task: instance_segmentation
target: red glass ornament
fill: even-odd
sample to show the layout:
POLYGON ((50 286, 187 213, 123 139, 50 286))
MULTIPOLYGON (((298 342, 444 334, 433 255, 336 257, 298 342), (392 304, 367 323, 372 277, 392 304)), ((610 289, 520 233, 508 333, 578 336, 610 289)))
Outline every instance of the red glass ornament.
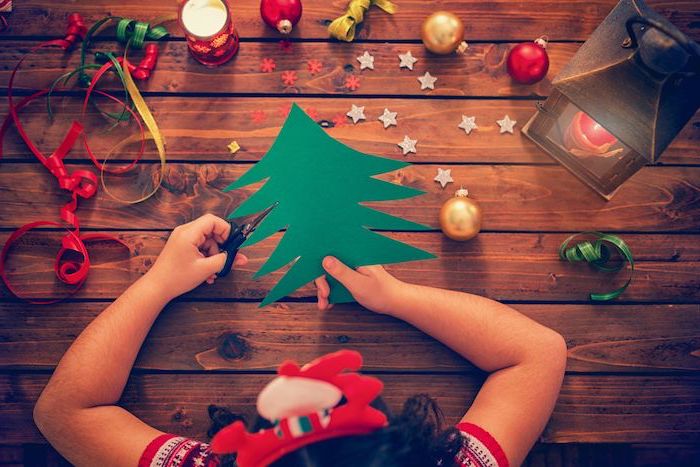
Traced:
POLYGON ((179 20, 185 35, 190 52, 195 59, 206 66, 218 66, 228 61, 239 51, 239 37, 232 22, 230 9, 226 0, 186 0, 181 5, 179 12, 179 20))
POLYGON ((566 149, 581 156, 604 156, 618 154, 615 152, 610 152, 613 145, 617 142, 617 138, 611 134, 603 127, 584 112, 580 111, 575 114, 566 130, 564 137, 564 142, 566 149))
POLYGON ((301 17, 302 13, 302 5, 300 0, 261 0, 260 7, 260 13, 262 18, 266 24, 283 34, 289 34, 292 30, 293 26, 297 24, 301 17))
POLYGON ((541 38, 531 42, 522 43, 515 46, 509 53, 507 59, 507 70, 512 79, 521 84, 533 84, 539 82, 546 76, 549 66, 549 60, 548 55, 545 49, 547 41, 541 38))

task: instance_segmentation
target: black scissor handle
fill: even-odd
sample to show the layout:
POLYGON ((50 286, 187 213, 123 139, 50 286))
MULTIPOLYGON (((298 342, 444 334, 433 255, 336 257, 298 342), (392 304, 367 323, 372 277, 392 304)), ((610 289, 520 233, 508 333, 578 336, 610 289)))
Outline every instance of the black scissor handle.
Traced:
POLYGON ((237 253, 242 243, 246 240, 246 236, 243 233, 242 228, 243 227, 234 222, 230 222, 231 228, 228 239, 221 245, 221 249, 226 252, 226 258, 224 266, 217 275, 217 277, 224 277, 230 273, 237 253))

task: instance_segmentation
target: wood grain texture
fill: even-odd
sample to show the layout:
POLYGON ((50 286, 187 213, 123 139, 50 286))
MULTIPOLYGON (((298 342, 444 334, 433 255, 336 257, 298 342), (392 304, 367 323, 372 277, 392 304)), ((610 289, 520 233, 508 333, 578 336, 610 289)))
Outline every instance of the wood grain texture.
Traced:
MULTIPOLYGON (((616 4, 616 0, 576 0, 565 2, 549 0, 536 0, 528 2, 516 2, 512 0, 481 1, 477 0, 443 0, 428 2, 420 0, 405 0, 400 2, 396 15, 389 15, 376 8, 371 9, 357 34, 357 39, 387 40, 406 39, 417 39, 422 21, 432 12, 441 9, 454 12, 465 21, 467 40, 531 39, 546 33, 551 39, 585 40, 616 4)), ((173 0, 154 0, 145 4, 137 0, 124 0, 116 4, 110 0, 95 0, 81 4, 79 8, 70 3, 55 2, 51 0, 16 1, 7 35, 56 35, 65 33, 65 17, 77 9, 89 24, 109 14, 136 18, 149 21, 178 11, 173 0)), ((328 39, 327 23, 343 13, 347 4, 347 0, 305 0, 303 18, 293 31, 292 37, 328 39)), ((648 4, 673 21, 676 26, 698 38, 697 6, 694 0, 648 0, 648 4)), ((234 22, 242 38, 261 37, 279 38, 279 34, 267 27, 260 19, 258 2, 235 2, 232 7, 234 22)), ((174 22, 172 28, 175 37, 182 34, 174 22)))
MULTIPOLYGON (((554 160, 518 131, 535 112, 535 100, 428 100, 369 98, 343 99, 279 97, 275 98, 191 97, 174 96, 170 97, 148 97, 147 101, 166 140, 168 158, 181 161, 257 161, 267 152, 276 137, 292 102, 296 102, 308 112, 316 114, 316 120, 330 122, 329 135, 359 151, 399 159, 404 158, 397 144, 407 135, 418 140, 417 153, 408 157, 408 161, 435 163, 522 163, 555 164, 554 160), (506 114, 518 122, 514 134, 500 134, 496 121, 506 114), (355 125, 345 116, 352 104, 365 106, 366 120, 355 125), (398 126, 385 129, 378 119, 385 108, 398 112, 398 126), (475 116, 478 129, 467 135, 458 127, 462 114, 475 116), (234 139, 242 149, 232 156, 226 146, 234 139), (255 111, 262 111, 264 120, 260 122, 253 121, 255 111), (347 123, 336 128, 332 122, 336 116, 347 123)), ((71 120, 80 117, 81 100, 77 97, 55 99, 56 120, 49 123, 44 100, 37 101, 23 111, 20 118, 24 127, 41 150, 49 154, 62 142, 71 120)), ((698 112, 663 155, 661 164, 700 164, 700 112, 698 112)), ((114 123, 97 116, 94 110, 83 122, 92 148, 100 159, 120 141, 139 132, 135 125, 106 131, 114 123)), ((4 157, 35 159, 12 128, 3 142, 4 157)), ((120 148, 114 157, 125 159, 136 157, 138 143, 120 148)), ((76 145, 69 158, 88 160, 81 145, 76 145)), ((158 156, 153 147, 149 147, 143 159, 157 160, 158 156)), ((0 98, 0 115, 7 112, 7 102, 0 98)))
MULTIPOLYGON (((318 94, 402 95, 425 96, 541 96, 549 94, 552 85, 549 78, 535 85, 520 85, 511 80, 506 70, 506 56, 515 43, 479 43, 471 46, 467 55, 441 56, 429 53, 421 44, 411 44, 315 42, 294 43, 292 53, 281 53, 279 43, 261 42, 244 43, 232 64, 211 69, 205 68, 190 56, 185 42, 161 42, 157 66, 149 80, 138 83, 142 92, 181 93, 195 92, 213 94, 223 93, 318 94), (418 60, 413 70, 399 69, 398 54, 410 51, 418 60), (427 71, 438 77, 434 90, 421 90, 417 78, 427 71), (357 58, 366 50, 375 57, 374 70, 366 69, 361 72, 357 58), (280 75, 287 70, 295 71, 299 79, 294 86, 285 86, 280 75), (360 78, 360 88, 354 92, 345 87, 345 80, 350 74, 360 78), (321 72, 313 75, 308 71, 307 60, 318 59, 324 64, 321 72), (272 57, 277 65, 273 73, 261 72, 261 60, 272 57)), ((15 80, 15 89, 33 89, 49 87, 58 76, 78 66, 80 55, 77 51, 69 55, 55 49, 43 49, 28 56, 15 80)), ((4 47, 0 50, 0 83, 6 84, 17 61, 39 42, 36 41, 13 41, 1 43, 4 47)), ((579 47, 576 43, 552 43, 547 48, 550 64, 548 76, 553 78, 571 58, 579 47)), ((114 50, 112 43, 97 42, 92 49, 96 51, 114 50)), ((117 88, 121 83, 106 78, 102 84, 106 87, 117 88)), ((142 53, 133 51, 130 55, 132 61, 140 60, 142 53)))
MULTIPOLYGON (((700 376, 620 376, 570 375, 565 378, 561 394, 553 415, 541 438, 541 442, 661 442, 696 443, 700 441, 700 394, 697 390, 700 376)), ((122 404, 143 420, 164 431, 202 439, 209 425, 206 409, 209 404, 225 405, 240 413, 251 415, 256 395, 272 375, 172 374, 140 374, 131 376, 122 398, 122 404)), ((383 396, 394 411, 411 395, 428 392, 437 399, 446 416, 447 423, 457 423, 471 402, 482 381, 481 376, 465 375, 380 375, 385 387, 383 396)), ((0 437, 6 444, 36 442, 42 439, 33 424, 31 415, 33 404, 49 377, 45 375, 17 374, 2 374, 0 378, 0 395, 4 402, 0 410, 0 418, 5 421, 0 427, 0 437)), ((537 390, 538 382, 532 381, 532 390, 537 390)))
MULTIPOLYGON (((700 231, 700 167, 645 167, 625 184, 611 201, 607 202, 583 185, 561 166, 453 166, 451 174, 455 182, 442 189, 434 179, 438 165, 414 165, 380 177, 389 181, 423 190, 425 194, 414 198, 367 204, 392 214, 435 227, 440 206, 462 185, 468 187, 471 196, 481 204, 484 211, 483 229, 493 231, 559 231, 588 230, 619 231, 700 231)), ((193 164, 171 163, 167 166, 162 188, 148 201, 134 205, 127 205, 108 197, 102 190, 90 200, 81 200, 78 212, 83 228, 169 229, 209 212, 226 216, 261 184, 229 192, 221 191, 250 168, 240 164, 193 164)), ((5 165, 0 180, 0 193, 4 194, 0 208, 0 227, 16 227, 38 219, 58 219, 59 208, 67 202, 67 196, 62 195, 53 176, 40 164, 5 165)), ((124 199, 137 199, 151 189, 153 180, 158 178, 159 165, 146 163, 121 176, 107 176, 107 183, 112 193, 124 199)), ((69 165, 68 170, 90 167, 84 165, 69 165)))
MULTIPOLYGON (((285 303, 259 309, 255 303, 224 303, 178 302, 170 305, 159 317, 136 361, 135 368, 142 370, 178 371, 183 370, 275 370, 280 361, 289 358, 304 362, 342 347, 357 350, 365 356, 364 369, 382 371, 475 372, 474 367, 443 345, 403 322, 369 312, 356 305, 337 306, 329 313, 320 313, 312 303, 285 303)), ((700 305, 621 305, 533 305, 514 305, 517 310, 562 334, 569 345, 568 372, 646 372, 682 370, 696 372, 700 370, 700 305)), ((76 335, 108 305, 103 303, 57 304, 48 313, 46 307, 15 303, 0 303, 0 369, 49 369, 55 366, 76 335)))
MULTIPOLYGON (((448 240, 438 233, 393 233, 389 236, 435 253, 439 259, 390 265, 387 269, 404 281, 484 295, 500 300, 565 301, 587 301, 590 291, 606 291, 623 284, 627 278, 626 272, 615 275, 598 273, 584 265, 574 265, 558 260, 557 247, 568 234, 495 234, 483 233, 472 242, 459 243, 448 240)), ((699 244, 695 235, 655 236, 630 234, 624 236, 635 255, 636 271, 633 283, 621 298, 626 301, 647 302, 697 303, 700 297, 699 244)), ((129 251, 114 242, 103 242, 89 247, 92 266, 89 279, 76 296, 82 299, 110 299, 116 297, 149 268, 162 248, 167 232, 115 232, 129 247, 129 251)), ((62 233, 32 233, 20 240, 7 265, 8 276, 24 293, 35 298, 64 296, 63 284, 58 285, 53 270, 53 263, 62 233)), ((187 296, 192 299, 261 299, 282 276, 284 269, 254 281, 252 276, 268 258, 279 239, 280 234, 243 251, 250 259, 250 263, 214 285, 200 288, 187 296)), ((297 290, 293 297, 315 297, 315 290, 311 286, 297 290)), ((0 239, 3 243, 8 233, 3 233, 0 239)), ((2 296, 9 294, 2 286, 2 296)))

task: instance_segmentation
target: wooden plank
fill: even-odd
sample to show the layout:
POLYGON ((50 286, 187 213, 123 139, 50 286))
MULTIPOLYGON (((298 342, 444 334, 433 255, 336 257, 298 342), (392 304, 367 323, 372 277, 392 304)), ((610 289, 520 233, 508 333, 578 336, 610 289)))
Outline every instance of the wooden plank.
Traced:
MULTIPOLYGON (((360 351, 364 355, 366 370, 453 372, 475 371, 468 362, 425 334, 398 320, 368 312, 357 305, 336 306, 330 313, 319 313, 314 304, 288 303, 258 309, 255 303, 226 303, 178 302, 170 305, 160 316, 134 366, 142 370, 274 370, 285 357, 307 362, 320 354, 336 351, 339 346, 360 351)), ((514 305, 519 311, 562 334, 569 345, 568 372, 646 372, 679 370, 696 372, 700 370, 700 305, 638 305, 634 306, 556 305, 514 305)), ((0 369, 49 369, 55 366, 77 334, 108 305, 104 303, 68 303, 45 307, 20 303, 0 303, 0 369)))
MULTIPOLYGON (((627 278, 627 271, 613 276, 594 271, 583 265, 574 265, 558 260, 557 247, 568 234, 482 234, 474 241, 467 243, 451 242, 438 233, 394 233, 389 236, 435 253, 439 259, 391 265, 387 268, 400 279, 410 282, 480 294, 499 300, 562 301, 586 301, 590 291, 606 291, 623 284, 627 278)), ((635 255, 636 271, 633 283, 621 298, 630 302, 650 302, 697 303, 700 297, 699 242, 691 235, 630 235, 623 235, 635 255)), ((149 268, 162 248, 167 232, 115 232, 129 247, 131 254, 113 241, 89 245, 92 267, 89 280, 76 296, 82 299, 110 299, 116 297, 149 268)), ((35 298, 64 296, 64 286, 58 283, 53 270, 54 257, 59 248, 60 233, 32 233, 24 237, 13 252, 7 265, 8 276, 24 293, 35 298)), ((282 276, 284 269, 257 280, 251 278, 269 256, 279 239, 278 235, 245 250, 250 259, 249 264, 212 286, 201 287, 187 297, 198 299, 261 299, 282 276)), ((296 291, 294 297, 315 297, 315 289, 309 286, 296 291)), ((3 243, 9 233, 3 233, 0 239, 3 243)), ((8 294, 3 285, 1 290, 4 297, 8 294)))
MULTIPOLYGON (((700 376, 616 376, 570 375, 565 378, 561 394, 551 420, 540 441, 552 443, 587 442, 658 442, 697 443, 700 439, 700 376)), ((125 407, 147 422, 162 430, 204 440, 209 423, 206 407, 210 404, 225 405, 236 411, 250 416, 256 395, 272 375, 172 374, 144 375, 131 376, 122 400, 125 407)), ((385 384, 384 399, 394 411, 412 394, 428 392, 438 400, 449 424, 457 422, 472 400, 482 381, 481 377, 468 375, 406 375, 380 375, 385 384)), ((31 415, 34 402, 48 379, 48 375, 16 374, 0 374, 0 390, 4 403, 0 409, 0 416, 5 422, 0 427, 0 443, 10 444, 37 442, 42 439, 33 424, 31 415)), ((538 381, 532 381, 532 389, 537 390, 538 381)))
MULTIPOLYGON (((501 0, 485 2, 477 0, 442 0, 438 2, 425 2, 421 0, 405 0, 400 2, 397 13, 392 16, 374 8, 368 14, 357 35, 358 39, 386 40, 407 39, 418 39, 421 24, 426 16, 439 9, 452 11, 465 21, 467 40, 531 39, 546 33, 551 39, 585 40, 616 4, 615 0, 575 0, 567 2, 548 0, 535 0, 528 2, 501 0)), ((51 0, 16 1, 6 35, 59 35, 65 32, 65 19, 71 12, 80 11, 88 24, 109 14, 149 20, 177 12, 175 2, 168 0, 154 0, 145 4, 137 0, 123 0, 117 6, 111 0, 96 0, 76 6, 70 3, 58 3, 51 0)), ((295 38, 328 38, 326 24, 344 12, 347 1, 305 0, 302 20, 291 35, 295 38)), ((683 31, 698 38, 697 17, 697 5, 694 0, 648 0, 648 4, 669 18, 683 31)), ((260 20, 258 2, 237 2, 232 5, 234 22, 240 35, 245 38, 256 37, 280 37, 260 20)), ((171 28, 177 37, 182 34, 174 22, 171 28)))
MULTIPOLYGON (((471 196, 482 205, 484 212, 483 229, 490 231, 547 231, 596 230, 619 231, 699 231, 700 224, 700 167, 645 167, 622 187, 612 201, 606 202, 560 166, 482 166, 413 165, 380 177, 389 181, 424 190, 426 194, 409 199, 367 204, 390 213, 435 227, 440 207, 462 185, 468 187, 471 196), (451 168, 454 183, 443 189, 434 180, 438 167, 451 168)), ((111 198, 102 190, 90 200, 81 200, 78 212, 83 227, 98 228, 168 229, 211 211, 221 216, 230 213, 261 184, 230 192, 221 191, 250 167, 242 164, 197 164, 169 163, 166 168, 163 186, 153 198, 144 203, 128 205, 111 198)), ((16 227, 38 219, 58 219, 59 210, 67 201, 50 173, 42 165, 19 163, 7 167, 0 182, 3 201, 0 205, 0 227, 16 227)), ((122 176, 106 176, 111 193, 123 199, 137 199, 152 188, 153 179, 158 179, 159 165, 145 163, 122 176)), ((68 170, 90 168, 85 165, 67 165, 68 170)))
MULTIPOLYGON (((430 54, 421 44, 327 43, 310 42, 294 44, 294 53, 282 53, 278 43, 262 42, 245 43, 232 66, 205 69, 189 55, 186 42, 166 42, 161 44, 157 67, 150 79, 138 85, 143 92, 161 92, 172 93, 195 92, 212 94, 223 93, 245 93, 336 94, 442 96, 519 96, 548 95, 551 89, 550 81, 574 55, 580 44, 572 43, 551 43, 547 49, 550 59, 549 78, 531 86, 518 84, 512 81, 506 71, 506 57, 514 43, 481 43, 471 46, 468 54, 445 56, 430 54), (418 60, 413 71, 399 68, 398 54, 410 51, 418 60), (427 71, 438 77, 435 90, 421 90, 417 78, 427 71), (375 57, 375 69, 360 71, 357 56, 362 55, 365 50, 375 57), (287 70, 295 70, 299 78, 295 86, 285 86, 280 75, 287 70), (261 60, 268 56, 276 61, 275 72, 267 73, 261 72, 261 60), (323 64, 322 72, 312 75, 308 70, 306 62, 311 59, 320 59, 323 64), (360 88, 353 92, 345 87, 345 79, 351 75, 359 76, 361 83, 360 88)), ((78 66, 80 54, 75 52, 68 56, 56 49, 45 49, 32 54, 26 59, 14 85, 15 89, 39 89, 49 87, 58 76, 78 66)), ((0 63, 13 64, 39 42, 35 41, 12 41, 3 43, 4 47, 0 52, 0 63)), ((0 83, 7 84, 13 67, 9 66, 0 72, 0 83)), ((115 44, 100 42, 95 45, 94 50, 116 50, 115 44)), ((105 79, 101 84, 113 88, 118 87, 118 81, 105 79)), ((140 54, 135 51, 132 60, 140 60, 140 54)))
MULTIPOLYGON (((257 161, 265 154, 278 134, 290 102, 296 102, 306 110, 317 114, 316 121, 331 121, 338 116, 348 124, 328 129, 331 136, 360 151, 400 159, 404 158, 397 144, 406 135, 418 140, 417 153, 408 157, 410 161, 436 163, 522 163, 555 164, 554 160, 518 131, 535 112, 535 102, 528 100, 430 100, 362 98, 354 99, 195 97, 170 96, 146 98, 166 139, 168 159, 184 161, 257 161), (385 129, 377 119, 385 107, 398 113, 398 126, 385 129), (518 122, 515 134, 500 134, 496 121, 507 114, 518 122), (457 127, 463 114, 475 116, 479 129, 468 136, 457 127), (345 115, 353 103, 365 107, 366 120, 354 125, 345 115), (234 157, 226 146, 234 139, 243 147, 234 157), (256 124, 253 118, 254 111, 263 111, 265 120, 256 124)), ((79 118, 82 102, 76 97, 54 100, 57 115, 53 124, 48 121, 44 100, 31 104, 21 115, 22 124, 41 150, 49 154, 61 143, 72 118, 79 118)), ((698 112, 660 159, 663 164, 700 164, 700 112, 698 112)), ((107 130, 113 123, 97 116, 95 109, 84 122, 91 147, 100 159, 121 140, 138 133, 136 126, 107 130)), ((13 128, 3 141, 4 157, 34 159, 13 128)), ((119 150, 117 157, 123 159, 135 157, 139 144, 133 144, 119 150)), ((70 154, 70 158, 88 160, 80 143, 70 154)), ((155 150, 149 146, 144 159, 157 160, 155 150)), ((0 99, 0 115, 7 111, 7 101, 0 99)))

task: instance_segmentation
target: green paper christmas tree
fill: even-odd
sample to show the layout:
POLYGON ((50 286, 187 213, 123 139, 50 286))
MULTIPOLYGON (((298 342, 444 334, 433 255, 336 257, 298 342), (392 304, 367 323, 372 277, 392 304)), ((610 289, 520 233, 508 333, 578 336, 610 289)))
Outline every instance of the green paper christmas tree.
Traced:
MULTIPOLYGON (((422 191, 373 178, 374 176, 406 167, 408 163, 361 153, 333 139, 295 104, 292 108, 277 138, 265 156, 224 191, 234 190, 267 179, 261 188, 238 207, 228 218, 235 218, 255 214, 278 202, 276 206, 241 246, 253 245, 286 228, 285 233, 271 256, 253 277, 258 278, 293 263, 288 271, 263 300, 260 307, 280 299, 325 273, 322 267, 322 259, 328 255, 335 256, 351 267, 402 262, 434 258, 432 254, 372 231, 374 229, 420 231, 429 228, 358 204, 364 202, 403 199, 420 195, 422 191)), ((329 277, 331 303, 352 302, 352 297, 346 289, 329 277)))

